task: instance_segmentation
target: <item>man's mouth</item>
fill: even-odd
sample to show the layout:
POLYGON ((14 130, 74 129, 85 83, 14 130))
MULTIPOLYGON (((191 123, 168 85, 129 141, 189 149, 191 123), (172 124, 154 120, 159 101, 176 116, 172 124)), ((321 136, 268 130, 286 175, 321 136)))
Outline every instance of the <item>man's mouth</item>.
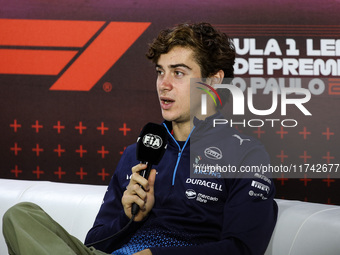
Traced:
POLYGON ((166 97, 162 97, 160 98, 161 102, 163 102, 165 104, 169 104, 174 102, 174 100, 170 98, 166 97))
POLYGON ((169 100, 162 100, 163 103, 166 104, 166 105, 171 103, 175 101, 169 100))
POLYGON ((160 97, 161 104, 164 110, 165 109, 169 109, 169 107, 176 101, 172 99, 167 97, 160 97))

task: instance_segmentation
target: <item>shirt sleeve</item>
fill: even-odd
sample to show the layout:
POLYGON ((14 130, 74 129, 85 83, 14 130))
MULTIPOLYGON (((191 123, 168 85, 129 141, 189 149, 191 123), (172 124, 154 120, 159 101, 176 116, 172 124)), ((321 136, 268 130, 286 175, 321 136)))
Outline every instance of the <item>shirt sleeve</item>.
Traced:
MULTIPOLYGON (((130 159, 128 156, 132 154, 128 151, 136 150, 128 147, 123 154, 112 177, 103 200, 103 202, 97 215, 93 226, 88 233, 85 240, 85 244, 90 244, 108 237, 118 232, 126 226, 130 220, 125 214, 121 201, 124 192, 129 182, 128 176, 131 174, 131 166, 135 163, 135 159, 130 159)), ((110 253, 117 248, 121 246, 127 241, 140 225, 138 222, 133 222, 127 230, 123 233, 119 234, 113 238, 92 246, 104 252, 110 253)))
MULTIPOLYGON (((250 179, 248 174, 247 178, 229 179, 225 179, 229 186, 229 195, 224 208, 223 226, 220 241, 212 242, 201 245, 185 247, 160 247, 150 248, 153 255, 168 255, 173 254, 180 255, 195 254, 199 255, 203 254, 228 255, 264 255, 276 223, 278 208, 274 200, 275 190, 272 180, 264 176, 255 175, 250 179)), ((262 149, 257 148, 248 153, 242 162, 243 166, 269 164, 269 158, 267 153, 262 149)))

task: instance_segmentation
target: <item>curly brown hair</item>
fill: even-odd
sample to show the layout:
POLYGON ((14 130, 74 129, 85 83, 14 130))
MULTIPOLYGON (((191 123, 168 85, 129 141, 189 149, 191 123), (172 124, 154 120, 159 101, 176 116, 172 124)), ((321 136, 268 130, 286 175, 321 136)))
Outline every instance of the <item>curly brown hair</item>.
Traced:
POLYGON ((173 47, 177 46, 188 47, 194 51, 194 57, 201 69, 201 75, 204 79, 216 74, 219 70, 223 70, 225 78, 233 78, 234 76, 235 48, 230 38, 226 34, 221 32, 216 29, 209 23, 201 22, 203 23, 198 23, 190 24, 186 23, 180 24, 172 28, 165 29, 161 31, 156 39, 152 42, 146 55, 152 62, 157 63, 160 55, 168 53, 173 47))

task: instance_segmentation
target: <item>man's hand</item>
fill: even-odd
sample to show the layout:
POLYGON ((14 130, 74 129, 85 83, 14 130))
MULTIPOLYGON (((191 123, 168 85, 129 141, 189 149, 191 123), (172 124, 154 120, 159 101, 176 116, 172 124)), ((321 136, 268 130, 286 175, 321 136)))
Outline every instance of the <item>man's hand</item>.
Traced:
POLYGON ((150 249, 146 249, 144 250, 143 250, 139 252, 132 254, 135 255, 152 255, 152 251, 151 253, 150 249))
POLYGON ((135 203, 140 207, 140 209, 134 220, 139 221, 143 220, 148 214, 151 210, 154 204, 155 199, 154 198, 154 184, 156 176, 156 170, 152 169, 148 180, 147 180, 139 174, 140 171, 146 169, 146 164, 138 164, 132 168, 132 174, 130 182, 126 190, 123 195, 122 200, 122 206, 123 204, 125 214, 130 218, 132 217, 131 210, 132 204, 135 203))

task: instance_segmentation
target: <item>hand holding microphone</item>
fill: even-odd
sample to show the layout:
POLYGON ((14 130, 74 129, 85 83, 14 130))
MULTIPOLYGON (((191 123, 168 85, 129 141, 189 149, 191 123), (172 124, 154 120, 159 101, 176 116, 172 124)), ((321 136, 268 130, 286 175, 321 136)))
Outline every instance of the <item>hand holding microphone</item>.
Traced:
MULTIPOLYGON (((151 169, 153 164, 157 165, 163 156, 167 145, 167 133, 164 127, 160 125, 152 123, 148 123, 143 129, 137 141, 137 145, 136 154, 137 158, 141 163, 132 168, 132 176, 129 184, 122 197, 122 203, 125 213, 130 219, 129 223, 124 226, 121 230, 108 237, 86 245, 88 247, 107 241, 117 236, 128 229, 133 221, 140 221, 144 219, 151 210, 154 204, 154 184, 156 176, 156 169, 151 169)), ((140 254, 151 254, 151 250, 147 249, 137 253, 140 254)))
POLYGON ((152 169, 152 165, 157 165, 163 156, 165 152, 167 144, 167 133, 164 127, 160 125, 152 123, 148 123, 143 129, 137 141, 137 146, 136 153, 137 159, 142 163, 132 167, 132 174, 130 182, 122 198, 122 203, 124 207, 125 214, 130 218, 135 214, 135 221, 141 221, 151 210, 154 204, 154 185, 156 174, 156 170, 152 169))
POLYGON ((126 215, 131 219, 134 211, 135 217, 134 221, 141 221, 146 217, 153 207, 154 203, 154 184, 156 176, 156 169, 151 169, 149 179, 146 179, 140 175, 140 172, 147 168, 147 164, 138 164, 132 168, 132 174, 129 185, 128 185, 126 190, 122 198, 122 202, 124 209, 126 215))

